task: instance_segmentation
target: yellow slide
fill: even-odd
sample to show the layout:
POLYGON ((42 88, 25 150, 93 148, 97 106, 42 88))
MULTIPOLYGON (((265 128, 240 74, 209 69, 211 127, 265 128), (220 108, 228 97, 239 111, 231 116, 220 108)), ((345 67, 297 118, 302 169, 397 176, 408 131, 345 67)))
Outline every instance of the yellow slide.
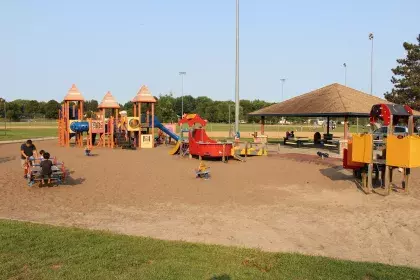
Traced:
POLYGON ((173 148, 173 150, 172 148, 169 152, 170 155, 174 155, 179 151, 181 142, 179 141, 178 140, 176 144, 173 148))

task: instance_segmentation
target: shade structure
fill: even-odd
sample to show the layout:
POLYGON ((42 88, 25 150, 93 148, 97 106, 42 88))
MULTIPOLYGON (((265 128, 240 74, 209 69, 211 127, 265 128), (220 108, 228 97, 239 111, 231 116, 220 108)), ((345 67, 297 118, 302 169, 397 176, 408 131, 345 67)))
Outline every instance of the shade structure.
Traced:
POLYGON ((84 98, 74 83, 71 88, 69 90, 67 94, 64 98, 64 101, 82 101, 86 100, 84 98))
MULTIPOLYGON (((387 104, 393 104, 388 101, 337 83, 335 83, 310 92, 270 106, 261 109, 248 114, 252 116, 277 116, 316 117, 368 117, 373 105, 382 103, 387 104)), ((420 112, 413 111, 413 115, 420 115, 420 112)))
POLYGON ((120 107, 120 106, 113 96, 109 90, 105 95, 102 101, 99 105, 98 108, 101 109, 119 109, 120 107))
POLYGON ((151 93, 149 89, 146 85, 143 85, 140 89, 135 97, 133 98, 132 102, 137 103, 135 102, 148 103, 156 103, 156 100, 151 93))

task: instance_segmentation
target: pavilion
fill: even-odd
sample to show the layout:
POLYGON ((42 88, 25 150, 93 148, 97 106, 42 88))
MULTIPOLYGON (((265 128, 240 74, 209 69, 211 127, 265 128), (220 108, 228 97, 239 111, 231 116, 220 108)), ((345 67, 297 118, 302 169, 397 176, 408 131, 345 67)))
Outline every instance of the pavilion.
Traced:
MULTIPOLYGON (((330 117, 344 117, 344 139, 348 139, 348 117, 357 117, 368 118, 373 105, 383 103, 390 104, 391 102, 337 83, 335 83, 298 96, 253 112, 248 115, 254 116, 261 116, 261 133, 264 134, 265 117, 273 116, 288 117, 327 117, 327 134, 329 134, 329 123, 330 117)), ((420 115, 420 112, 414 111, 414 115, 420 115)))

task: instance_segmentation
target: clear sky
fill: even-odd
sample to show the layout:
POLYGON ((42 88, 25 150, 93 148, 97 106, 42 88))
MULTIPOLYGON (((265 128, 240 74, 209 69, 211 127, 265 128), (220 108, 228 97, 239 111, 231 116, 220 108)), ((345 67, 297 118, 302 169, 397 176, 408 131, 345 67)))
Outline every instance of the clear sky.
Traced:
MULTIPOLYGON (((1 96, 9 100, 20 98, 44 100, 54 99, 61 100, 74 82, 87 99, 101 99, 107 90, 111 91, 120 103, 124 103, 134 96, 143 83, 149 86, 154 95, 171 91, 178 97, 181 93, 181 79, 177 72, 185 70, 184 93, 196 96, 206 96, 220 100, 234 100, 235 86, 235 0, 139 0, 135 1, 75 0, 70 1, 46 0, 0 0, 0 78, 2 86, 1 96)), ((370 92, 370 57, 371 43, 368 38, 369 31, 374 33, 374 94, 381 97, 385 91, 390 90, 391 68, 395 66, 397 58, 404 56, 403 41, 414 42, 420 31, 420 0, 357 0, 349 1, 327 0, 318 1, 240 0, 240 97, 246 99, 262 99, 270 101, 281 101, 281 78, 287 78, 284 91, 287 98, 336 82, 344 84, 344 73, 343 62, 347 64, 347 85, 366 92, 370 92)))

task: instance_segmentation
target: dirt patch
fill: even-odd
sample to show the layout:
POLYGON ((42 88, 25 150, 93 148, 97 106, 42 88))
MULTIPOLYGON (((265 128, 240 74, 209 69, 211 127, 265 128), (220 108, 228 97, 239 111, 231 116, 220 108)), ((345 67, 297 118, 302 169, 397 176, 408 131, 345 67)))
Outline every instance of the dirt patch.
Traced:
POLYGON ((206 181, 195 178, 194 170, 198 165, 198 161, 168 155, 169 147, 138 151, 93 149, 94 157, 84 157, 83 149, 58 147, 55 141, 37 142, 37 148, 46 150, 63 161, 70 170, 72 178, 66 186, 47 188, 30 188, 26 186, 19 164, 19 144, 0 145, 0 157, 9 159, 0 162, 0 217, 32 221, 51 224, 109 230, 121 233, 167 239, 261 248, 270 251, 290 251, 362 261, 376 261, 385 263, 420 266, 420 172, 413 169, 410 195, 394 194, 387 197, 376 195, 366 195, 358 190, 350 172, 342 169, 338 161, 323 160, 315 156, 305 157, 286 155, 248 158, 246 163, 231 161, 226 164, 214 161, 208 163, 212 171, 212 178, 206 181))

